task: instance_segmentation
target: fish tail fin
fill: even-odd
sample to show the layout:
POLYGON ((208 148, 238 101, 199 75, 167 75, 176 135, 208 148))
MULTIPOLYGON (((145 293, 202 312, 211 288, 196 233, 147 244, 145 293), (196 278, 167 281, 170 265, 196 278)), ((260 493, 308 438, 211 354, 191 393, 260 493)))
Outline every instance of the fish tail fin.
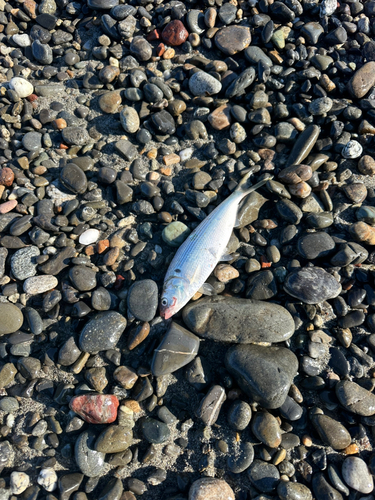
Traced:
POLYGON ((244 176, 241 180, 236 188, 235 192, 240 193, 243 197, 258 189, 265 184, 274 177, 271 175, 268 176, 264 179, 252 186, 249 186, 249 180, 252 174, 252 172, 250 172, 244 176))

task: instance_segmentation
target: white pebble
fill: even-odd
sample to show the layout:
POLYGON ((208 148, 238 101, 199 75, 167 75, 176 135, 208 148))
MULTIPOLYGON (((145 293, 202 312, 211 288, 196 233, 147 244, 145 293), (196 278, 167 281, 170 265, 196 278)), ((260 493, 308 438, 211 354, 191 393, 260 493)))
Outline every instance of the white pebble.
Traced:
POLYGON ((194 151, 193 148, 187 148, 183 150, 182 150, 178 153, 181 159, 181 161, 186 161, 190 159, 193 154, 194 151))
POLYGON ((37 481, 43 488, 49 492, 51 492, 55 490, 57 486, 57 476, 55 472, 52 468, 45 468, 40 471, 37 481))
POLYGON ((10 81, 9 85, 12 90, 16 91, 16 92, 20 98, 24 98, 29 96, 33 93, 34 89, 33 85, 28 81, 23 78, 17 77, 13 77, 10 81))
POLYGON ((341 153, 344 158, 349 159, 354 159, 359 157, 362 155, 363 149, 361 145, 358 141, 352 140, 346 144, 341 153))
POLYGON ((80 235, 79 239, 79 243, 85 245, 89 245, 96 242, 98 240, 100 233, 100 231, 92 228, 85 231, 80 235))
POLYGON ((15 34, 14 36, 13 34, 12 40, 20 47, 27 47, 31 45, 31 41, 29 35, 27 34, 15 34))
POLYGON ((36 276, 28 278, 24 281, 23 288, 24 292, 29 294, 34 295, 46 292, 54 288, 58 285, 58 281, 56 277, 51 275, 46 275, 42 276, 36 276))
POLYGON ((17 495, 20 494, 26 490, 29 485, 29 476, 26 474, 22 472, 16 472, 16 471, 11 473, 10 478, 10 488, 13 494, 17 495))

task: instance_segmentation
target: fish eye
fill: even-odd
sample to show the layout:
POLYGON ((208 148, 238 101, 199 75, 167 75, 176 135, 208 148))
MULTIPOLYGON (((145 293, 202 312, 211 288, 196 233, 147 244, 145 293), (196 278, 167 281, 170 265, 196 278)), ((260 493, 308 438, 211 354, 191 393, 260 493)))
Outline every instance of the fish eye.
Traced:
POLYGON ((168 300, 165 298, 164 297, 161 301, 161 305, 164 306, 164 307, 168 305, 168 300))

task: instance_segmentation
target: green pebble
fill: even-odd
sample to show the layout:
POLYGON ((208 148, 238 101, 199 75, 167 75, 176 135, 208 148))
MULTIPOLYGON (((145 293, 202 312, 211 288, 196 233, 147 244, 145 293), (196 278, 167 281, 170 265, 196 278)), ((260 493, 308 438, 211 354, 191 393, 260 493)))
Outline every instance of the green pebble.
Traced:
POLYGON ((162 237, 165 242, 169 245, 175 247, 179 247, 183 243, 190 233, 190 229, 183 223, 178 221, 174 221, 169 224, 164 229, 162 233, 162 237))

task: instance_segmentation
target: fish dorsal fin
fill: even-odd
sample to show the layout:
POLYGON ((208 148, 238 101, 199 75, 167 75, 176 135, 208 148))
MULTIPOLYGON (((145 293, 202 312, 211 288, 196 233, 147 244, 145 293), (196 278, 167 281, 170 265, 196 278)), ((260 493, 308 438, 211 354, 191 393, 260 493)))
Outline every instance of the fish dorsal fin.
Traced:
POLYGON ((225 254, 218 260, 222 262, 229 261, 233 260, 233 256, 229 254, 225 254))
POLYGON ((210 295, 208 296, 216 295, 216 292, 213 286, 207 282, 203 284, 199 290, 199 292, 205 295, 210 295))

